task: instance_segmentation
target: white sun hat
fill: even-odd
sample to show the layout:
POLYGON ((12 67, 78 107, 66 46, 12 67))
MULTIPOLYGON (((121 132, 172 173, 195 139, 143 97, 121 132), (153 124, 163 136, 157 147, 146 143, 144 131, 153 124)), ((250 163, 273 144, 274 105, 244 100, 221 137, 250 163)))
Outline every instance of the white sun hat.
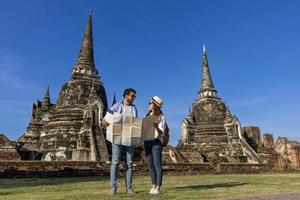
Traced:
POLYGON ((157 96, 155 96, 151 98, 151 101, 160 108, 162 107, 163 103, 162 99, 159 97, 157 96))

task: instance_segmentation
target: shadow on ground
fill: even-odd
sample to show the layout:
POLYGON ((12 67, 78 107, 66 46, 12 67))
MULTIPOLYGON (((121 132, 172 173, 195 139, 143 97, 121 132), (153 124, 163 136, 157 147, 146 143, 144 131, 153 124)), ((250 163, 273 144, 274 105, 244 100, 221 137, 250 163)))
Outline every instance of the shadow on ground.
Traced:
POLYGON ((2 189, 6 189, 18 187, 33 187, 51 185, 55 185, 72 183, 87 182, 93 182, 98 181, 100 182, 109 180, 109 177, 104 176, 95 176, 93 177, 75 177, 65 178, 67 177, 61 178, 20 178, 4 179, 0 179, 0 188, 2 189))
POLYGON ((232 187, 241 186, 249 184, 249 183, 234 182, 230 182, 228 183, 218 183, 203 185, 202 184, 196 185, 191 185, 179 186, 172 188, 168 189, 171 190, 184 190, 189 189, 193 190, 206 189, 219 188, 228 187, 232 187))

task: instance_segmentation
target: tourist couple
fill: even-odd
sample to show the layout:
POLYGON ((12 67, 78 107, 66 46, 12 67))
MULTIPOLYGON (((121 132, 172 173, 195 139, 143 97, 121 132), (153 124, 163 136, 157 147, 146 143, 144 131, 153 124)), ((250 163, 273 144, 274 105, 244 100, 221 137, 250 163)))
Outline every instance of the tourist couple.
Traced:
MULTIPOLYGON (((162 136, 166 128, 166 121, 163 115, 161 110, 163 102, 159 96, 155 96, 150 99, 149 104, 149 111, 147 115, 150 115, 158 119, 156 121, 153 125, 155 128, 155 136, 152 140, 148 140, 144 141, 144 147, 146 155, 150 170, 150 174, 152 182, 152 187, 149 192, 151 194, 156 195, 160 194, 160 188, 162 184, 162 175, 163 177, 162 168, 162 136)), ((135 146, 128 146, 122 145, 112 144, 112 155, 110 176, 111 184, 111 195, 115 195, 117 190, 117 180, 119 164, 122 153, 123 150, 126 155, 126 175, 125 179, 126 183, 126 189, 128 194, 134 194, 132 187, 133 161, 134 154, 135 150, 135 146)), ((123 101, 117 103, 112 106, 110 110, 114 112, 120 113, 125 116, 137 117, 138 115, 137 109, 133 103, 135 99, 136 95, 136 91, 132 88, 124 89, 123 97, 124 97, 123 101)), ((103 126, 109 126, 109 123, 105 119, 101 121, 103 126)))

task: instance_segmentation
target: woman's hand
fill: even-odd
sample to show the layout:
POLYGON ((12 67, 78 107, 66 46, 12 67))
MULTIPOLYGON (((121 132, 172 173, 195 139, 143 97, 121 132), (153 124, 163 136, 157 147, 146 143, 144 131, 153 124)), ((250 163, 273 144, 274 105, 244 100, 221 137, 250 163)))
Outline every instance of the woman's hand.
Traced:
POLYGON ((153 127, 157 129, 158 129, 158 123, 154 122, 156 123, 153 123, 153 127))

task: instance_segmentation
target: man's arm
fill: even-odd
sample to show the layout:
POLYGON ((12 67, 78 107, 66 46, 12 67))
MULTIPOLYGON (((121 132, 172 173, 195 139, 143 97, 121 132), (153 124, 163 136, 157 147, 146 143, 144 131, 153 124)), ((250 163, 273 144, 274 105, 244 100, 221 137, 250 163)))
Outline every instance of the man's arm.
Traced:
POLYGON ((108 108, 105 116, 100 122, 102 126, 109 126, 110 123, 108 121, 112 122, 113 118, 113 111, 109 109, 108 108))

